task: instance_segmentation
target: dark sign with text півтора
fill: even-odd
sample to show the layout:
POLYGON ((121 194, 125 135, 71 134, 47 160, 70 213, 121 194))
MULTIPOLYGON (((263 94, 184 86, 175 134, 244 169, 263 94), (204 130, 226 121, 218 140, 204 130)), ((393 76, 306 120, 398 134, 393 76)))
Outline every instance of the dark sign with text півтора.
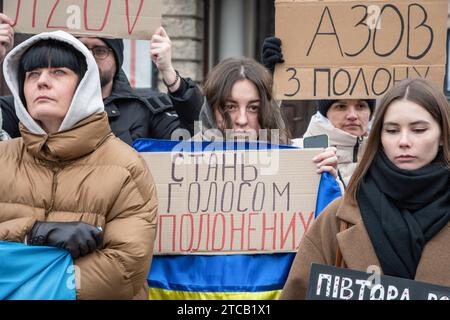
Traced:
POLYGON ((275 95, 278 100, 327 99, 351 99, 380 98, 394 85, 403 79, 423 77, 431 80, 441 87, 443 87, 446 61, 447 0, 424 0, 416 1, 402 0, 388 1, 288 0, 276 0, 276 36, 282 40, 282 49, 285 62, 276 66, 274 81, 275 95))
POLYGON ((450 288, 401 278, 368 273, 331 266, 321 265, 312 263, 309 286, 307 296, 307 300, 450 300, 450 288))
POLYGON ((3 12, 15 21, 14 28, 16 32, 34 34, 59 30, 63 30, 78 36, 89 35, 110 38, 116 38, 148 40, 161 24, 162 0, 97 0, 93 1, 83 0, 3 0, 3 12))

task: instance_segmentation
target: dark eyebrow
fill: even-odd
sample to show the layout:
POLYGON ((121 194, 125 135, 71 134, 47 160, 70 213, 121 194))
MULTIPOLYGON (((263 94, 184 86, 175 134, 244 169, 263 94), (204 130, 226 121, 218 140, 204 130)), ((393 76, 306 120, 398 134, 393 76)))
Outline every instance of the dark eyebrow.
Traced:
POLYGON ((392 125, 397 126, 400 124, 393 122, 385 122, 384 121, 383 126, 392 125))
POLYGON ((420 121, 416 121, 410 124, 411 125, 418 125, 423 124, 427 125, 431 124, 427 121, 423 120, 418 120, 420 121))
MULTIPOLYGON (((255 100, 248 101, 250 102, 248 103, 253 103, 257 102, 259 103, 262 101, 259 99, 255 100)), ((227 101, 225 102, 231 102, 236 103, 236 101, 230 98, 229 98, 225 100, 227 101)))
MULTIPOLYGON (((418 125, 423 124, 427 125, 431 124, 427 121, 423 120, 420 120, 413 122, 408 125, 418 125)), ((394 122, 385 122, 384 121, 383 126, 391 125, 395 126, 399 126, 399 124, 394 122)))

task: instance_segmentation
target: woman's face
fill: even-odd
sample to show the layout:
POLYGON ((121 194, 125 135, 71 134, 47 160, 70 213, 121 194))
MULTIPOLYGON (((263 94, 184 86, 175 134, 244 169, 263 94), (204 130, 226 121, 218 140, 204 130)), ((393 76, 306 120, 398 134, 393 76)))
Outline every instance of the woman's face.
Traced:
MULTIPOLYGON (((242 139, 257 140, 260 128, 258 116, 261 104, 261 100, 256 86, 249 79, 237 80, 232 88, 230 97, 227 98, 225 107, 225 111, 229 114, 233 128, 233 138, 238 139, 242 139)), ((217 121, 218 127, 224 129, 225 125, 224 120, 218 110, 216 110, 215 114, 217 121)))
POLYGON ((25 76, 24 93, 28 111, 32 118, 41 122, 44 130, 49 133, 57 132, 69 109, 75 92, 79 82, 79 78, 77 74, 69 68, 62 67, 56 68, 40 68, 27 72, 25 76))
POLYGON ((425 166, 435 159, 437 154, 441 139, 441 130, 439 125, 427 110, 421 106, 413 102, 405 100, 396 100, 388 108, 384 117, 381 138, 382 145, 387 156, 398 168, 408 170, 416 170, 425 166))
POLYGON ((370 115, 370 109, 368 103, 363 100, 350 99, 348 100, 340 100, 332 104, 327 113, 327 117, 333 125, 335 127, 348 133, 359 137, 367 134, 370 115))

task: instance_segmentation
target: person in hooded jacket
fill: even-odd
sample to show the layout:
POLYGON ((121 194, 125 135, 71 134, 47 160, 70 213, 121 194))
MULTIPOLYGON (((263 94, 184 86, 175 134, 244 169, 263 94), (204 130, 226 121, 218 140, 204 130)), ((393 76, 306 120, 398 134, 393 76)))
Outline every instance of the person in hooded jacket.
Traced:
POLYGON ((340 198, 329 204, 303 237, 280 298, 285 299, 304 299, 308 288, 311 264, 315 263, 336 266, 366 272, 378 267, 382 274, 444 286, 450 286, 450 161, 450 108, 441 88, 426 79, 403 80, 388 91, 381 101, 374 119, 366 150, 357 168, 353 174, 344 197, 340 198))
MULTIPOLYGON (((151 57, 161 74, 162 78, 168 89, 168 94, 151 91, 143 92, 138 92, 132 88, 129 81, 122 68, 124 57, 124 47, 123 40, 119 39, 88 37, 79 38, 93 54, 99 68, 102 91, 105 107, 113 133, 123 141, 130 145, 139 138, 171 139, 173 132, 178 129, 183 129, 193 134, 194 126, 194 121, 198 120, 199 113, 204 100, 202 93, 195 82, 189 78, 182 78, 172 65, 171 53, 172 49, 171 41, 165 30, 161 26, 152 37, 151 52, 151 57)), ((19 120, 16 115, 14 108, 14 100, 12 96, 0 97, 0 107, 4 115, 6 129, 13 138, 20 136, 18 124, 19 120)), ((0 29, 5 28, 14 36, 14 31, 11 27, 10 19, 3 14, 3 20, 0 29)))
MULTIPOLYGON (((328 135, 329 145, 336 148, 337 162, 337 177, 341 183, 341 187, 344 191, 348 183, 362 156, 369 130, 369 122, 373 115, 375 108, 376 100, 370 99, 347 99, 337 100, 327 99, 318 101, 318 111, 312 118, 306 131, 302 138, 297 138, 292 140, 293 145, 299 146, 303 146, 303 138, 313 136, 325 134, 328 135)), ((274 37, 269 37, 264 40, 262 52, 263 63, 269 70, 273 71, 276 64, 284 62, 281 46, 281 39, 274 37)))
POLYGON ((75 273, 77 286, 76 291, 77 299, 148 299, 148 288, 146 280, 151 261, 156 230, 157 210, 156 188, 151 173, 140 155, 112 133, 102 99, 98 68, 93 56, 81 42, 63 30, 50 33, 43 33, 32 37, 11 51, 5 59, 3 72, 7 83, 13 95, 20 124, 21 137, 0 143, 0 241, 24 242, 30 245, 55 246, 69 251, 79 272, 75 273))
MULTIPOLYGON (((344 189, 345 189, 362 156, 367 140, 369 129, 369 122, 373 115, 375 107, 375 100, 367 100, 350 99, 346 100, 319 100, 319 111, 313 116, 303 137, 309 137, 324 134, 328 135, 329 145, 336 148, 336 155, 338 160, 337 167, 337 175, 344 189)), ((303 138, 298 139, 293 139, 293 145, 303 146, 303 138)))

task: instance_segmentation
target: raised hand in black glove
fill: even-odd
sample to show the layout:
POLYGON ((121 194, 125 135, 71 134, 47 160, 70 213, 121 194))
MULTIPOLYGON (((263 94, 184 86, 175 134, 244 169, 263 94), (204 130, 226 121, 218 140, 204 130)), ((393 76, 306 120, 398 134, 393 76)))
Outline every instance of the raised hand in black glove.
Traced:
POLYGON ((284 61, 282 52, 281 47, 281 39, 274 37, 269 37, 264 40, 262 50, 262 62, 264 66, 273 72, 277 63, 283 63, 284 61))
POLYGON ((97 227, 81 222, 36 222, 27 236, 27 241, 29 245, 44 246, 52 246, 61 248, 69 251, 71 255, 74 259, 84 256, 92 252, 102 244, 103 232, 97 227))

